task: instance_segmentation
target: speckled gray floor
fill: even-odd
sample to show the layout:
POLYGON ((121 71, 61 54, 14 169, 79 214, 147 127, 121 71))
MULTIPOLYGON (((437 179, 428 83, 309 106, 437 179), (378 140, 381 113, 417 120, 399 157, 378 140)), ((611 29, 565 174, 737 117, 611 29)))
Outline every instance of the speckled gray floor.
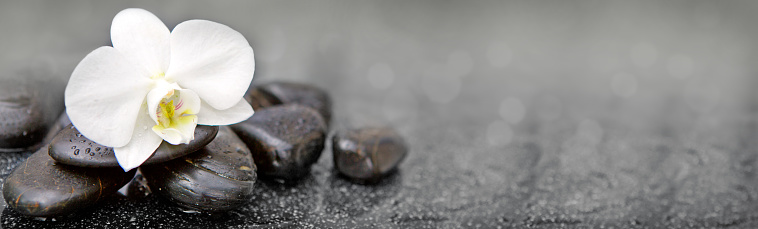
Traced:
MULTIPOLYGON (((373 186, 354 185, 336 175, 332 169, 330 145, 308 178, 289 186, 267 181, 257 182, 257 193, 248 206, 221 215, 187 214, 153 195, 137 200, 116 196, 99 206, 50 223, 25 218, 9 209, 3 209, 0 224, 3 228, 251 228, 266 227, 457 228, 559 227, 580 228, 617 227, 626 228, 758 228, 758 102, 756 69, 758 37, 758 3, 749 1, 610 1, 442 2, 438 1, 352 2, 223 2, 145 1, 109 3, 81 1, 66 2, 2 1, 0 5, 0 67, 6 77, 50 77, 64 82, 77 62, 95 47, 109 44, 108 34, 111 18, 125 7, 143 7, 153 12, 171 27, 184 20, 202 18, 224 23, 244 33, 256 51, 257 67, 255 83, 283 80, 311 83, 329 91, 334 100, 333 129, 382 124, 394 125, 406 138, 412 150, 398 173, 373 186)), ((0 177, 5 177, 27 154, 0 154, 0 177)))

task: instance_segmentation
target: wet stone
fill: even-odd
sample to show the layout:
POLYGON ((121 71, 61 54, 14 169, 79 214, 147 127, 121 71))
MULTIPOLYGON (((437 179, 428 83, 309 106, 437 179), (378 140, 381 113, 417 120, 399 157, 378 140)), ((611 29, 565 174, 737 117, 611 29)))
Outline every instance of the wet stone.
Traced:
POLYGON ((22 151, 37 147, 47 132, 44 110, 44 104, 39 93, 34 90, 29 89, 21 85, 17 85, 11 82, 0 82, 0 152, 13 152, 22 151))
POLYGON ((343 131, 336 133, 332 140, 333 154, 334 164, 339 173, 359 183, 374 183, 395 170, 400 162, 405 158, 408 152, 408 147, 404 140, 395 130, 385 127, 370 127, 343 131))
POLYGON ((258 110, 262 108, 278 105, 280 105, 283 103, 276 96, 272 95, 267 92, 263 91, 256 87, 251 87, 246 94, 244 98, 250 103, 254 110, 258 110))
POLYGON ((306 84, 290 82, 270 82, 250 89, 245 97, 248 102, 250 102, 254 109, 283 104, 298 104, 310 107, 318 111, 322 116, 327 126, 330 122, 331 118, 331 98, 327 92, 317 87, 306 84))
MULTIPOLYGON (((75 127, 69 125, 57 134, 50 143, 50 156, 60 163, 71 165, 86 167, 119 167, 118 163, 111 147, 106 147, 88 139, 78 132, 75 127)), ((218 126, 198 126, 195 130, 195 139, 188 144, 173 145, 166 142, 162 142, 155 152, 144 164, 151 164, 164 162, 181 157, 196 151, 212 141, 218 132, 218 126)))
POLYGON ((149 185, 151 191, 160 195, 183 207, 204 212, 214 212, 230 210, 245 204, 251 199, 256 178, 256 167, 249 149, 228 127, 224 126, 219 131, 215 139, 197 152, 184 157, 179 160, 175 160, 164 163, 145 166, 140 168, 149 185))
POLYGON ((63 215, 85 208, 114 193, 121 187, 130 181, 135 171, 125 172, 119 168, 87 168, 65 165, 57 163, 49 156, 47 147, 42 147, 14 170, 5 181, 3 188, 3 196, 9 207, 24 215, 40 217, 45 217, 63 215))
POLYGON ((270 107, 259 110, 249 119, 241 123, 233 125, 232 128, 251 150, 260 175, 264 177, 287 180, 294 180, 309 174, 311 165, 317 161, 323 151, 326 134, 326 125, 320 115, 313 109, 295 104, 270 107))

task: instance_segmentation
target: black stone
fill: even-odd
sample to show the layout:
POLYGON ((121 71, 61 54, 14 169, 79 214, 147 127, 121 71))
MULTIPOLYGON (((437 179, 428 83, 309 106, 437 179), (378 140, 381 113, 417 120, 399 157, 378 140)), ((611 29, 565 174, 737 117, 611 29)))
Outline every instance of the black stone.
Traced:
POLYGON ((280 105, 283 103, 276 96, 272 95, 265 91, 263 91, 256 87, 251 87, 246 94, 244 98, 250 103, 254 110, 258 110, 262 108, 278 105, 280 105))
POLYGON ((254 184, 257 178, 255 165, 249 149, 245 145, 228 127, 223 126, 214 140, 197 152, 184 157, 180 160, 175 160, 160 164, 144 166, 140 168, 149 185, 151 190, 181 206, 188 208, 205 212, 216 212, 234 209, 248 202, 252 196, 254 184))
POLYGON ((332 104, 330 96, 326 91, 314 86, 306 84, 290 82, 271 82, 250 89, 245 97, 252 105, 254 109, 268 107, 273 105, 288 104, 298 104, 310 107, 318 111, 323 117, 328 126, 331 120, 332 104))
POLYGON ((311 165, 317 161, 323 151, 326 134, 326 125, 320 115, 313 109, 298 104, 292 104, 271 107, 257 111, 251 118, 241 123, 233 125, 232 128, 251 150, 261 176, 279 179, 292 180, 300 178, 309 173, 311 165))
POLYGON ((342 175, 346 176, 352 180, 361 183, 374 183, 395 170, 400 162, 405 158, 408 153, 408 148, 406 143, 402 137, 393 129, 385 127, 370 127, 343 131, 336 133, 332 140, 334 166, 342 175))
MULTIPOLYGON (((50 145, 50 156, 60 163, 71 165, 86 167, 118 167, 119 165, 113 152, 113 148, 103 146, 88 139, 79 133, 74 126, 69 125, 57 134, 53 139, 50 145)), ((195 139, 188 144, 173 145, 164 141, 161 144, 150 158, 146 160, 144 164, 150 164, 159 163, 175 159, 186 155, 196 151, 211 142, 218 132, 218 126, 197 126, 194 133, 195 139)))
POLYGON ((47 132, 46 122, 44 113, 45 105, 39 93, 36 91, 15 83, 9 82, 0 82, 0 152, 21 151, 38 147, 43 138, 47 132))
POLYGON ((47 147, 43 147, 16 168, 5 181, 3 188, 3 196, 9 207, 24 215, 43 217, 62 215, 82 209, 95 203, 107 196, 114 193, 121 187, 130 181, 135 171, 125 172, 119 168, 85 168, 59 164, 49 156, 47 147))

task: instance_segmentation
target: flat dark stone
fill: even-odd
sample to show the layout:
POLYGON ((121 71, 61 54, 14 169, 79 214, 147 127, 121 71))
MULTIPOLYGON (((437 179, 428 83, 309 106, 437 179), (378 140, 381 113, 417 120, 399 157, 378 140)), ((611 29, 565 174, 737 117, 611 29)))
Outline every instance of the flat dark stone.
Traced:
POLYGON ((406 143, 402 137, 393 129, 385 127, 371 127, 341 131, 336 133, 332 140, 334 166, 341 174, 361 183, 374 183, 378 181, 383 177, 396 169, 399 163, 403 161, 408 153, 408 148, 406 143))
POLYGON ((292 82, 271 82, 250 89, 245 97, 252 105, 254 109, 283 104, 299 104, 310 107, 317 110, 323 117, 327 125, 331 122, 332 105, 331 98, 326 91, 312 85, 292 82))
MULTIPOLYGON (((59 132, 53 139, 50 145, 50 156, 60 163, 84 167, 119 167, 118 163, 111 147, 106 147, 92 141, 81 135, 75 127, 69 125, 59 132)), ((195 139, 188 144, 173 145, 165 141, 157 148, 155 152, 144 164, 152 164, 159 163, 175 159, 186 155, 196 151, 212 141, 218 132, 218 126, 198 126, 195 130, 195 139)))
POLYGON ((229 127, 223 126, 215 139, 203 148, 194 153, 184 157, 180 160, 175 160, 160 164, 144 166, 140 169, 147 180, 151 190, 179 205, 188 208, 208 212, 224 211, 234 209, 248 202, 252 196, 254 184, 257 178, 255 165, 249 149, 245 145, 232 131, 229 127))
POLYGON ((27 88, 20 84, 2 81, 0 84, 0 152, 19 151, 24 149, 31 148, 40 143, 47 132, 44 110, 44 102, 38 92, 27 88))
POLYGON ((45 217, 50 216, 64 215, 84 208, 93 204, 116 191, 131 180, 135 171, 125 172, 118 168, 85 168, 59 164, 49 156, 47 147, 43 147, 24 162, 15 169, 5 181, 3 188, 3 196, 9 207, 24 215, 45 217))
POLYGON ((260 174, 259 175, 277 179, 292 180, 300 178, 309 173, 311 165, 317 161, 323 151, 326 134, 326 125, 321 117, 315 110, 308 107, 296 104, 291 104, 271 107, 259 110, 249 119, 241 123, 233 125, 232 128, 251 150, 260 174))

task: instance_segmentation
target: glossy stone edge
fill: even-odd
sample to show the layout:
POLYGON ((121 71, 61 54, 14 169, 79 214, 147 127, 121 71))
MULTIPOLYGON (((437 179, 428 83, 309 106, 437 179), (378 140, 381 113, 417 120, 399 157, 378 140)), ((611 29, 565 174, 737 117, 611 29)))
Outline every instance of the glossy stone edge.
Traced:
POLYGON ((249 202, 252 199, 256 178, 249 181, 241 181, 220 176, 183 160, 176 160, 162 164, 144 166, 140 167, 144 176, 147 180, 152 191, 182 207, 207 212, 221 212, 235 209, 249 202), (239 193, 243 193, 243 195, 233 199, 224 198, 220 198, 219 194, 215 194, 211 192, 205 193, 200 193, 189 190, 198 183, 189 182, 182 174, 191 177, 195 180, 215 180, 214 185, 217 187, 232 187, 232 189, 237 189, 239 193), (191 173, 183 172, 175 168, 185 166, 194 167, 191 173), (170 193, 183 193, 180 195, 173 195, 170 193))
MULTIPOLYGON (((282 179, 286 181, 295 181, 304 177, 309 173, 311 168, 321 157, 328 141, 328 127, 322 115, 315 109, 311 107, 294 103, 296 104, 285 104, 273 106, 265 109, 291 109, 294 107, 310 111, 319 122, 318 128, 323 130, 319 132, 312 132, 321 135, 321 140, 316 142, 316 150, 311 157, 306 160, 301 162, 304 166, 298 165, 296 160, 288 164, 287 169, 275 172, 267 172, 268 166, 261 164, 269 160, 271 155, 260 155, 261 151, 254 151, 254 149, 271 148, 260 144, 260 142, 265 142, 263 138, 270 139, 274 139, 273 141, 284 141, 276 137, 271 135, 261 127, 254 125, 254 123, 265 123, 260 121, 250 119, 231 126, 232 129, 251 151, 259 173, 260 177, 265 178, 282 179), (247 133, 243 128, 249 129, 251 133, 247 133)), ((302 150, 300 149, 290 149, 289 151, 302 150)))
MULTIPOLYGON (((203 126, 208 128, 212 137, 206 138, 206 141, 192 143, 195 147, 189 149, 183 154, 167 155, 160 157, 156 157, 155 151, 156 152, 161 149, 165 149, 174 146, 164 141, 161 144, 145 162, 143 165, 158 164, 173 160, 193 153, 201 149, 215 139, 216 135, 218 134, 219 128, 218 126, 203 126)), ((49 148, 49 154, 53 159, 62 164, 80 167, 101 168, 107 168, 118 167, 120 166, 115 159, 115 155, 113 155, 113 160, 111 163, 101 164, 75 163, 71 163, 63 159, 59 159, 56 155, 52 153, 52 144, 45 148, 49 148)), ((72 127, 69 125, 64 127, 54 135, 50 141, 51 142, 57 139, 64 129, 72 127)), ((112 151, 112 147, 108 147, 100 145, 104 148, 110 148, 112 151)), ((87 139, 93 143, 96 144, 93 140, 87 139)))
MULTIPOLYGON (((332 137, 332 156, 334 169, 338 174, 340 176, 358 184, 374 184, 378 183, 385 178, 397 172, 401 163, 407 158, 410 150, 406 141, 396 130, 386 127, 364 127, 362 128, 358 128, 335 131, 332 137), (375 170, 379 170, 377 168, 373 168, 371 172, 379 172, 376 176, 370 176, 373 174, 364 174, 365 176, 357 176, 343 172, 342 163, 339 162, 342 156, 347 156, 349 149, 342 150, 337 147, 340 140, 347 139, 347 135, 351 133, 365 130, 372 129, 389 131, 391 134, 390 138, 392 138, 400 144, 399 146, 403 149, 402 155, 392 167, 383 173, 375 170)), ((352 153, 363 157, 359 161, 372 164, 374 166, 375 159, 374 161, 375 154, 364 153, 363 155, 357 152, 352 153)), ((359 145, 357 145, 355 150, 358 150, 359 145)), ((348 139, 354 141, 355 139, 348 139)))
MULTIPOLYGON (((18 205, 22 205, 39 206, 39 202, 25 203, 19 203, 19 197, 25 193, 37 188, 31 188, 24 191, 18 196, 14 198, 14 197, 10 195, 11 190, 7 184, 8 180, 13 180, 17 174, 18 170, 26 168, 28 165, 30 158, 37 159, 32 157, 49 157, 49 154, 46 152, 48 147, 42 147, 23 162, 17 166, 3 182, 2 189, 4 200, 6 202, 8 207, 21 214, 26 216, 39 217, 47 217, 63 215, 73 213, 87 207, 95 204, 106 197, 117 192, 119 188, 127 184, 132 178, 136 170, 125 172, 126 174, 120 185, 112 187, 106 187, 100 190, 100 196, 89 204, 85 199, 75 200, 71 204, 67 205, 56 204, 51 206, 54 210, 44 213, 32 210, 39 210, 35 208, 18 209, 18 205)), ((81 169, 104 170, 112 170, 114 169, 102 168, 83 168, 60 164, 53 164, 53 166, 59 167, 60 170, 66 170, 70 173, 77 173, 76 170, 81 169)), ((49 160, 54 161, 51 157, 49 160)))

